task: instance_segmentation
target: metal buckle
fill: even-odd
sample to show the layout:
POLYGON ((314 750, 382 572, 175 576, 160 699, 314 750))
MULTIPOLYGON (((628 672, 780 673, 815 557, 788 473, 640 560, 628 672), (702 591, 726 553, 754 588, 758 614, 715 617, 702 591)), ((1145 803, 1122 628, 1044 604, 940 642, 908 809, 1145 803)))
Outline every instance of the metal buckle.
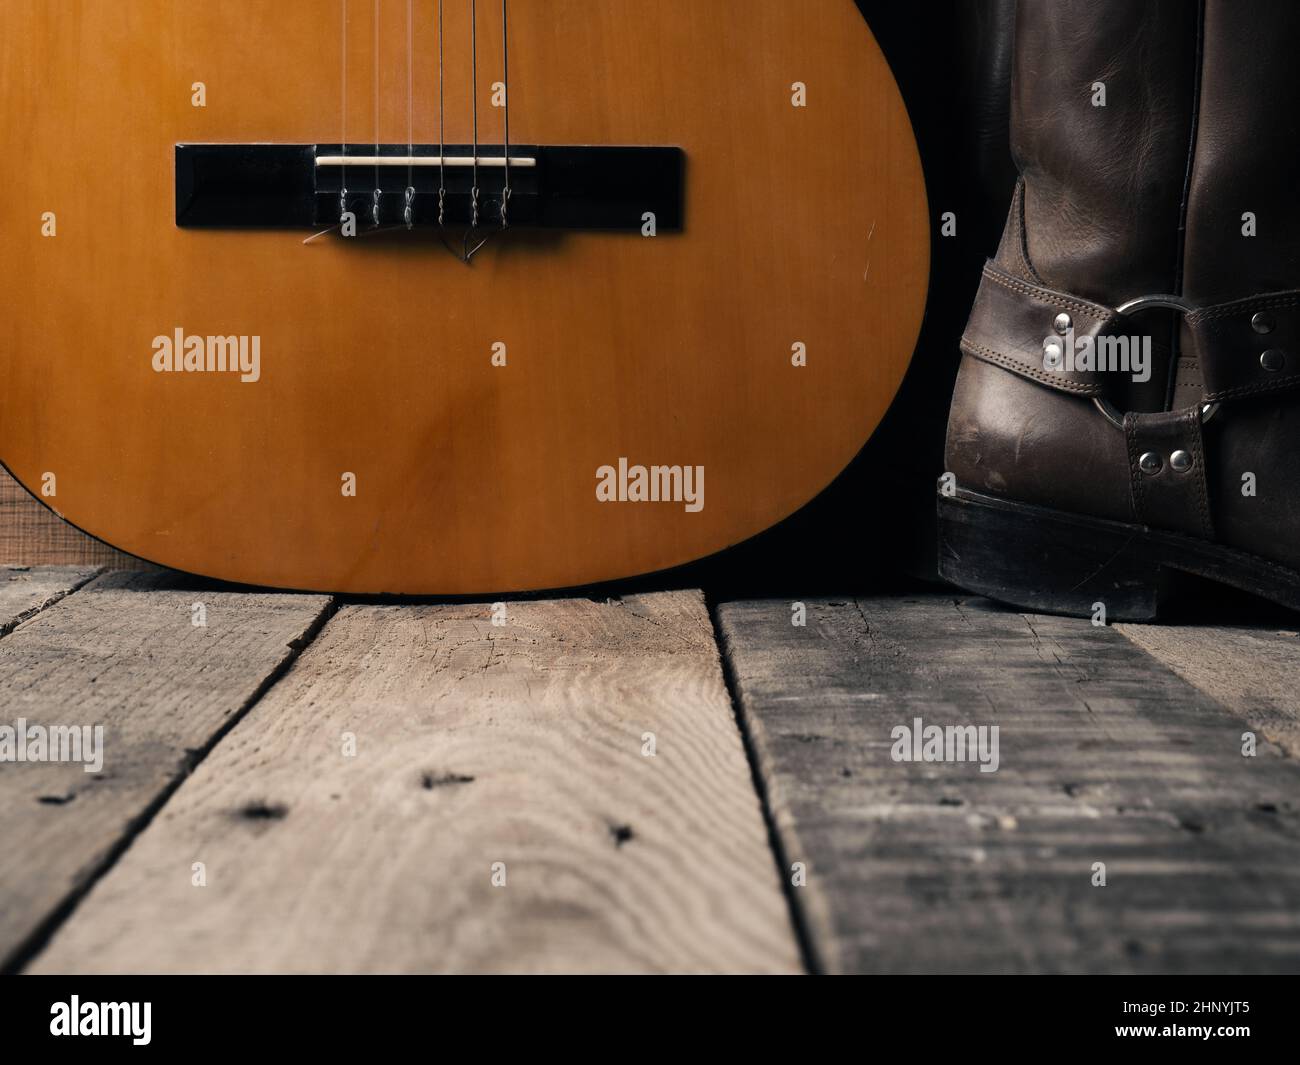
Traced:
MULTIPOLYGON (((1197 309, 1181 297, 1167 294, 1155 294, 1141 296, 1127 301, 1114 309, 1116 314, 1125 316, 1149 310, 1162 309, 1175 311, 1184 316, 1197 309)), ((1093 397, 1094 405, 1112 425, 1122 430, 1124 414, 1103 397, 1093 397)), ((1201 421, 1203 425, 1209 422, 1219 410, 1219 403, 1200 404, 1201 421)))
POLYGON ((1184 315, 1196 309, 1180 297, 1171 295, 1145 295, 1130 300, 1114 309, 1117 314, 1128 315, 1137 312, 1153 309, 1164 309, 1175 310, 1184 315))

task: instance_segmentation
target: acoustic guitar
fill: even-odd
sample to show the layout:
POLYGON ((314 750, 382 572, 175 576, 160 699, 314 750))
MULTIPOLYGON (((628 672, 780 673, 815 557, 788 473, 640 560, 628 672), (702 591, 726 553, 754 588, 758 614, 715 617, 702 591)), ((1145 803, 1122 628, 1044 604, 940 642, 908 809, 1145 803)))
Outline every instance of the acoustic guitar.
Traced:
POLYGON ((555 588, 655 571, 702 557, 754 535, 807 503, 847 465, 885 413, 911 356, 926 300, 929 234, 922 173, 907 114, 886 62, 854 0, 5 0, 0 9, 0 122, 5 194, 0 200, 0 460, 32 494, 82 530, 140 558, 207 576, 274 587, 366 593, 456 594, 555 588))

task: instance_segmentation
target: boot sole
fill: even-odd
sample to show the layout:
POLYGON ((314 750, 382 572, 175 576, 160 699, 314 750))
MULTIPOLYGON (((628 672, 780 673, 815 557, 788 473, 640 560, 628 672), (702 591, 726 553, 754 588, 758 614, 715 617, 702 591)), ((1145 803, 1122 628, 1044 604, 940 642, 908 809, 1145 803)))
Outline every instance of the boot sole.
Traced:
POLYGON ((1101 602, 1108 621, 1152 621, 1181 574, 1191 574, 1246 591, 1300 611, 1300 573, 1245 552, 1174 533, 1008 501, 958 488, 953 496, 939 495, 939 572, 945 579, 964 589, 1026 610, 1091 618, 1101 602))

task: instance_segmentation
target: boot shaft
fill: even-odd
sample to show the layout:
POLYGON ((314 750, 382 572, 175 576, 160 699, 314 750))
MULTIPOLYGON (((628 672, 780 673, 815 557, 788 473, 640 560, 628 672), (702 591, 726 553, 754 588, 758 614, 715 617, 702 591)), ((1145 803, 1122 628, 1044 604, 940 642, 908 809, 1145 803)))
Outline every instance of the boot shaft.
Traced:
MULTIPOLYGON (((1017 17, 1010 137, 1020 177, 1002 241, 989 266, 962 342, 964 355, 950 414, 946 464, 962 491, 1120 525, 1119 539, 1160 531, 1227 551, 1217 572, 1243 572, 1260 559, 1282 566, 1276 581, 1300 591, 1300 476, 1292 457, 1300 448, 1300 207, 1294 199, 1300 165, 1294 146, 1300 111, 1300 85, 1293 59, 1300 41, 1300 5, 1291 0, 1020 0, 1017 17), (1102 359, 1052 360, 1088 343, 1114 354, 1128 339, 1150 354, 1146 378, 1102 359), (1130 300, 1161 296, 1161 310, 1135 310, 1130 300)), ((1177 567, 1176 550, 1165 541, 1147 557, 1177 567)))

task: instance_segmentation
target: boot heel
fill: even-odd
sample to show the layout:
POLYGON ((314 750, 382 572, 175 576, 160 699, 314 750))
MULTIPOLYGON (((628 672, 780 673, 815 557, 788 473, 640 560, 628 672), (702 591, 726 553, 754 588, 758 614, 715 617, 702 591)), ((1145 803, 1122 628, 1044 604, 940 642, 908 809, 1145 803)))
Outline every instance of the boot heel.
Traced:
POLYGON ((1107 621, 1140 621, 1155 618, 1166 580, 1141 527, 1098 519, 1089 519, 958 490, 956 496, 939 496, 939 572, 945 579, 965 589, 1026 610, 1082 617, 1093 616, 1096 603, 1104 603, 1107 621))

